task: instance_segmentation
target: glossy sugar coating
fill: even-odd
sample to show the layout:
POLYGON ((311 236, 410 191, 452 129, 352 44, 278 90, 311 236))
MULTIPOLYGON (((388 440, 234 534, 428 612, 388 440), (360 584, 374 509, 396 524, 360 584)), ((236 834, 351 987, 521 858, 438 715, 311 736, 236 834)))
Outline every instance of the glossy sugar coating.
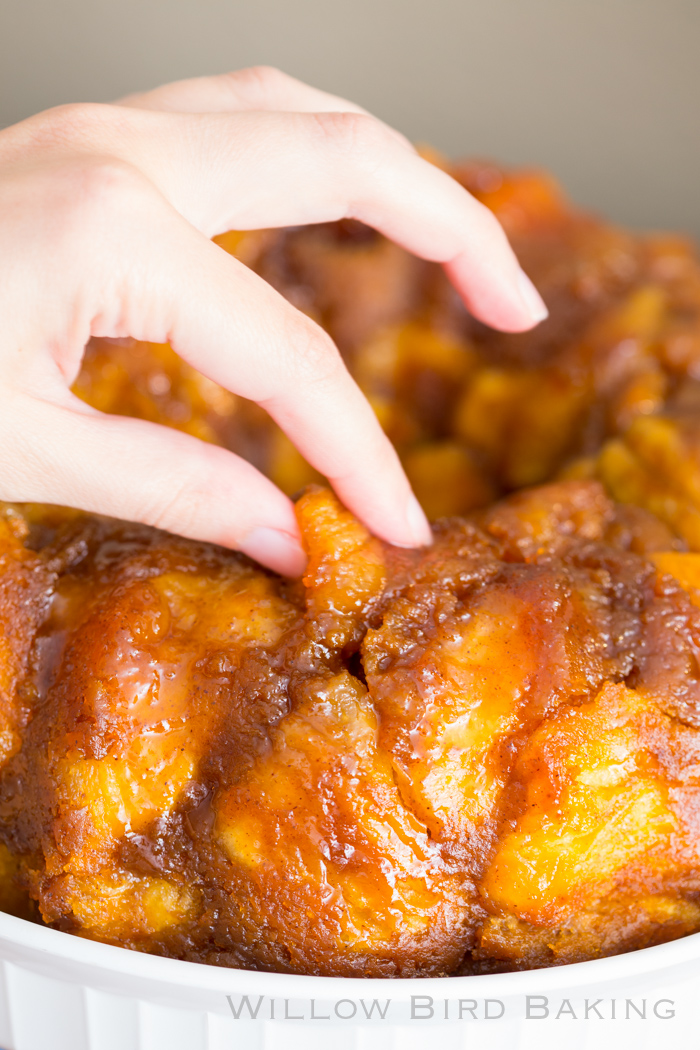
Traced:
POLYGON ((418 553, 392 548, 375 539, 324 489, 311 490, 297 505, 310 563, 303 584, 283 581, 236 554, 122 523, 28 507, 20 547, 43 581, 43 620, 32 619, 32 604, 14 618, 31 639, 23 681, 31 685, 31 721, 14 715, 23 746, 5 761, 0 781, 6 907, 19 911, 21 890, 37 903, 42 919, 64 930, 136 949, 217 964, 330 975, 407 976, 546 965, 628 950, 700 929, 697 808, 700 611, 673 575, 692 589, 696 555, 684 553, 667 528, 644 511, 614 506, 596 482, 569 481, 515 495, 470 520, 452 519, 437 525, 434 546, 418 553))
POLYGON ((27 721, 34 690, 26 678, 31 666, 31 651, 34 635, 46 612, 50 587, 53 582, 53 574, 34 553, 26 549, 27 526, 21 515, 9 507, 0 509, 0 766, 19 749, 21 742, 20 733, 27 721))
MULTIPOLYGON (((470 319, 441 272, 356 223, 227 234, 217 240, 328 329, 397 449, 435 527, 435 544, 421 553, 393 549, 376 540, 322 488, 310 491, 296 504, 310 563, 303 583, 283 580, 233 553, 143 528, 54 508, 5 506, 0 515, 0 907, 74 933, 144 951, 225 965, 306 973, 377 976, 435 975, 545 966, 631 950, 700 929, 698 794, 700 591, 700 269, 689 244, 669 235, 632 235, 573 210, 549 176, 475 163, 449 169, 498 216, 550 308, 550 320, 522 336, 494 333, 470 319)), ((319 479, 263 411, 198 374, 166 345, 94 340, 74 389, 98 409, 154 420, 240 452, 290 494, 319 479)))

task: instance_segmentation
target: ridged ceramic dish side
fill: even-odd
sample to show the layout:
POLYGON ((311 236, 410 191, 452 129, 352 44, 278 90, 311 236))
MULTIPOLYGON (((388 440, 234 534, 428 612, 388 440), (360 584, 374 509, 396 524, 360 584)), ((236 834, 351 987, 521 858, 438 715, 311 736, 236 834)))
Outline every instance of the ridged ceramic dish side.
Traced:
POLYGON ((439 1043, 441 1050, 476 1047, 491 1050, 614 1048, 696 1047, 700 1030, 700 935, 619 957, 560 968, 483 977, 396 981, 317 978, 229 970, 148 956, 80 939, 0 914, 0 1047, 4 1050, 292 1050, 416 1050, 439 1043), (231 1006, 242 1015, 234 1020, 231 1006))

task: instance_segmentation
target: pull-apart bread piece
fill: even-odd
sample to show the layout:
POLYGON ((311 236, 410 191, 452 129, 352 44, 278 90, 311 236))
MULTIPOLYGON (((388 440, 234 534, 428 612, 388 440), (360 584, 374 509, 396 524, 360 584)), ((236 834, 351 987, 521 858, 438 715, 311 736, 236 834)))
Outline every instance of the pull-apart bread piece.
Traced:
POLYGON ((0 774, 0 865, 8 907, 18 911, 21 893, 35 901, 44 922, 73 933, 148 952, 246 968, 335 975, 408 976, 542 966, 628 950, 699 930, 700 610, 694 602, 694 558, 660 521, 642 509, 613 505, 596 481, 568 481, 517 494, 473 518, 440 521, 432 547, 419 552, 394 549, 375 539, 325 489, 310 490, 296 505, 310 560, 303 583, 282 580, 234 553, 118 522, 28 508, 7 510, 9 552, 1 563, 0 594, 18 594, 17 573, 25 583, 24 600, 1 605, 12 626, 2 659, 3 713, 14 735, 0 774))

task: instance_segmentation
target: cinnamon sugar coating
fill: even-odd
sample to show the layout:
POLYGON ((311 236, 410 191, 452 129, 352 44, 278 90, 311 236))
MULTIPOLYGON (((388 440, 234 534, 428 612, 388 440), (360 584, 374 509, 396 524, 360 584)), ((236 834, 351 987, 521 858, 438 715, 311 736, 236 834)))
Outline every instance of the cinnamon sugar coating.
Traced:
MULTIPOLYGON (((296 504, 310 565, 302 583, 280 579, 240 555, 133 525, 54 508, 7 505, 0 515, 0 907, 82 936, 162 955, 246 968, 326 975, 425 976, 549 966, 632 950, 700 930, 700 268, 688 243, 667 235, 633 235, 575 211, 548 176, 468 163, 452 172, 498 215, 550 308, 550 319, 531 333, 503 336, 471 320, 441 273, 356 223, 224 235, 219 242, 328 328, 390 437, 434 526, 434 546, 416 553, 389 547, 371 536, 324 488, 309 488, 296 504)), ((244 454, 290 494, 321 480, 262 411, 199 375, 164 345, 94 340, 74 389, 95 407, 171 425, 244 454)))
POLYGON ((16 868, 11 879, 37 903, 43 921, 70 932, 145 951, 224 965, 330 975, 405 976, 546 965, 635 948, 700 929, 698 803, 700 610, 682 584, 686 554, 651 515, 616 509, 597 482, 568 481, 518 494, 475 518, 446 520, 436 527, 434 546, 418 553, 392 548, 375 539, 324 489, 310 490, 297 505, 310 563, 303 583, 285 582, 238 555, 140 527, 78 515, 27 513, 25 549, 43 583, 44 620, 15 616, 31 640, 25 678, 33 698, 20 749, 5 761, 0 780, 4 848, 16 868))

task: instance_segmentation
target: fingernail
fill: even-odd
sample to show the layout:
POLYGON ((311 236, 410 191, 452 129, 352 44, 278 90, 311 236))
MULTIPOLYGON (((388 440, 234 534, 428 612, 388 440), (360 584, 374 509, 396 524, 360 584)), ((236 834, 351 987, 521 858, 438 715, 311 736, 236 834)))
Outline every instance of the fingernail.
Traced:
POLYGON ((539 323, 549 316, 548 310, 543 300, 535 286, 531 280, 523 270, 520 270, 517 277, 518 285, 522 301, 525 305, 529 315, 535 323, 539 323))
POLYGON ((415 496, 411 494, 406 511, 406 517, 413 536, 415 540, 415 544, 419 546, 426 546, 432 543, 433 535, 427 518, 421 506, 415 496))
POLYGON ((250 532, 239 545, 239 549, 251 558, 283 575, 290 576, 300 576, 306 567, 307 557, 298 540, 289 534, 269 527, 257 527, 250 532))

